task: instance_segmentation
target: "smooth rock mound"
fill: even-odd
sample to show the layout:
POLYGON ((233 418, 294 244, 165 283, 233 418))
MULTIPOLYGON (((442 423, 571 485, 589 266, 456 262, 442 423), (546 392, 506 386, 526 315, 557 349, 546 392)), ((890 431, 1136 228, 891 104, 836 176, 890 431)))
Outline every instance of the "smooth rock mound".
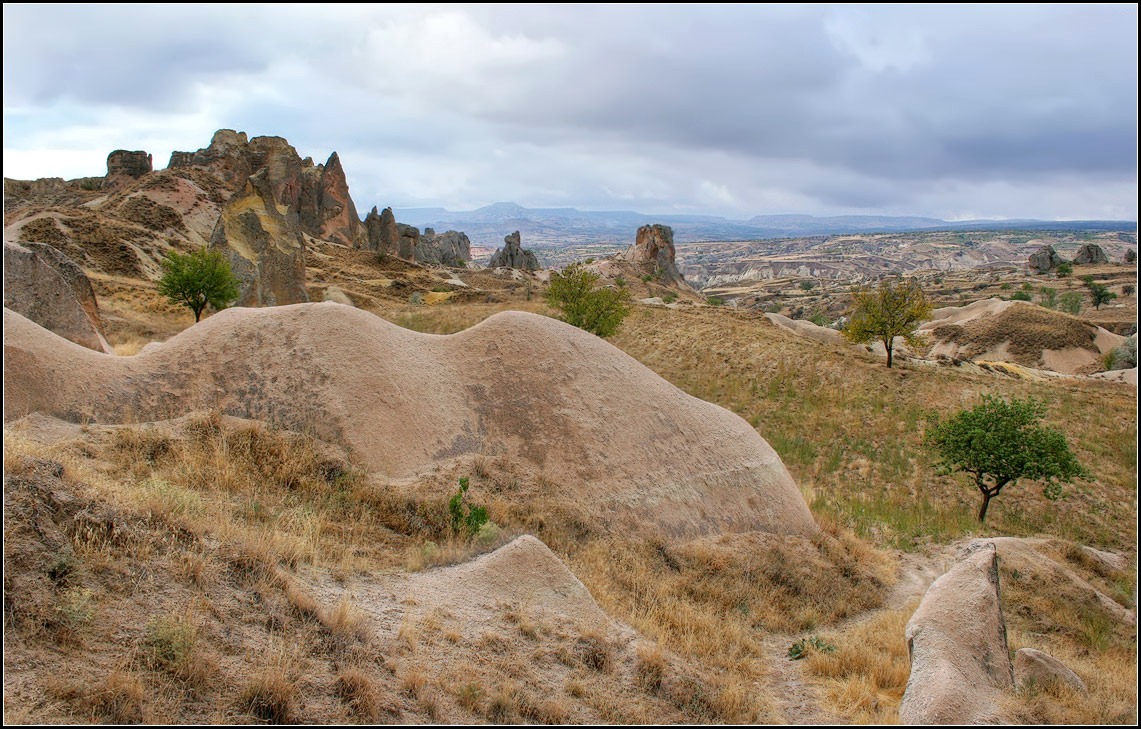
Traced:
POLYGON ((1021 648, 1016 652, 1014 664, 1014 673, 1019 689, 1027 689, 1033 687, 1047 687, 1056 683, 1062 683, 1081 693, 1088 693, 1087 687, 1082 679, 1058 659, 1044 652, 1031 648, 1021 648))
POLYGON ((973 553, 933 583, 907 625, 906 633, 911 661, 911 674, 900 707, 900 722, 906 724, 974 724, 1003 722, 1001 700, 1004 692, 1015 684, 999 597, 999 581, 996 546, 984 543, 973 553))
POLYGON ((522 312, 504 312, 454 336, 424 335, 405 330, 368 313, 332 302, 262 309, 227 309, 133 358, 100 355, 67 342, 12 311, 5 311, 6 421, 37 411, 71 421, 116 422, 165 419, 217 406, 230 415, 264 420, 351 447, 370 470, 398 478, 411 477, 434 465, 481 453, 507 457, 537 472, 556 474, 564 490, 596 509, 603 523, 637 529, 647 522, 675 535, 752 530, 805 535, 818 530, 794 482, 772 448, 740 416, 687 395, 602 339, 552 319, 522 312))

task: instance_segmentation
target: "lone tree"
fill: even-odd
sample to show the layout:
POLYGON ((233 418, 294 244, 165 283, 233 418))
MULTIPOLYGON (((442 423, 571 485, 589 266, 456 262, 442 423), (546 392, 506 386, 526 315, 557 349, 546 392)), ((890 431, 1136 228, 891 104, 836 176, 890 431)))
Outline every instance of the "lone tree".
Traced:
POLYGON ((1045 414, 1045 404, 1032 398, 1024 400, 1013 398, 1008 402, 1001 398, 985 395, 981 404, 969 410, 964 410, 934 428, 926 437, 927 445, 936 450, 941 459, 941 469, 945 472, 961 471, 971 475, 984 498, 978 516, 981 524, 985 519, 989 503, 1005 486, 1022 478, 1046 481, 1044 493, 1051 500, 1057 499, 1062 493, 1061 483, 1086 475, 1085 469, 1079 464, 1061 432, 1038 422, 1045 414))
POLYGON ((1092 302, 1095 306, 1095 310, 1099 309, 1100 305, 1109 303, 1113 299, 1117 298, 1117 294, 1113 292, 1105 285, 1091 281, 1087 284, 1092 302))
POLYGON ((932 314, 932 306, 917 281, 913 279, 895 281, 884 279, 876 287, 860 286, 853 290, 853 307, 849 314, 849 321, 842 333, 850 341, 859 344, 877 340, 883 342, 887 355, 887 367, 892 367, 894 338, 901 335, 909 345, 918 346, 922 344, 922 338, 915 333, 917 326, 932 314))
POLYGON ((588 270, 579 262, 565 268, 563 272, 553 274, 546 294, 547 301, 562 312, 563 321, 602 337, 613 335, 629 312, 630 293, 625 286, 596 288, 601 276, 588 270))
POLYGON ((171 303, 184 305, 194 313, 196 324, 200 319, 201 313, 208 304, 219 310, 224 308, 239 297, 239 282, 233 275, 228 262, 220 251, 203 248, 185 255, 171 251, 162 262, 164 272, 158 283, 158 291, 169 299, 171 303))

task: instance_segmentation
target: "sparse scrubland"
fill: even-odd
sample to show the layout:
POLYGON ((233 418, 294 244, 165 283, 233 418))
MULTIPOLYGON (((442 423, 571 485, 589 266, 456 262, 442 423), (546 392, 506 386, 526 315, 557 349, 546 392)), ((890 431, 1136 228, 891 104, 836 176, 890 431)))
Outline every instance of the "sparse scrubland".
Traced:
MULTIPOLYGON (((949 565, 948 544, 980 536, 1045 537, 1052 557, 1128 610, 1136 610, 1136 393, 1120 385, 1086 380, 1032 380, 904 360, 889 371, 881 358, 793 336, 754 312, 690 304, 679 307, 636 306, 610 341, 684 391, 743 416, 773 447, 793 476, 822 530, 808 538, 752 533, 679 539, 652 530, 612 531, 594 505, 575 496, 572 475, 543 472, 498 453, 472 454, 414 479, 391 480, 363 468, 356 455, 303 434, 205 411, 162 423, 120 425, 29 423, 5 431, 5 718, 7 722, 716 723, 892 723, 909 675, 904 627, 928 581, 949 565), (979 525, 975 487, 962 477, 938 476, 923 437, 935 423, 986 395, 1039 399, 1092 477, 1067 485, 1062 499, 1051 502, 1034 481, 1008 487, 979 525), (523 534, 534 534, 564 562, 616 624, 567 621, 526 603, 488 604, 473 622, 474 598, 431 601, 433 568, 467 563, 523 534), (467 477, 466 503, 483 507, 498 529, 471 535, 454 528, 449 506, 460 478, 467 477), (804 661, 787 660, 792 643, 815 637, 835 651, 807 649, 804 661), (1080 544, 1126 555, 1121 569, 1090 559, 1080 544), (393 594, 385 609, 370 597, 393 594)), ((1046 723, 1134 723, 1137 715, 1135 629, 1061 573, 1034 572, 1009 564, 1003 569, 1003 599, 1012 650, 1029 645, 1060 658, 1086 680, 1089 694, 1047 686, 1020 694, 1017 714, 1023 721, 1046 723)), ((438 335, 463 330, 506 308, 553 314, 521 284, 480 279, 493 293, 456 292, 435 304, 413 303, 409 294, 440 284, 417 269, 346 276, 368 268, 346 256, 315 272, 318 285, 337 283, 361 306, 406 328, 438 335)), ((122 356, 187 327, 193 318, 130 278, 95 277, 112 344, 122 356)))

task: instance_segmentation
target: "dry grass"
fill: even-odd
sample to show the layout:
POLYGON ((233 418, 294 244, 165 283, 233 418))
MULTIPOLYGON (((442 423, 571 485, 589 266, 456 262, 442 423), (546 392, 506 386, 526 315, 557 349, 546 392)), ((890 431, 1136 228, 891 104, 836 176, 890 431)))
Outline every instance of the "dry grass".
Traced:
POLYGON ((855 723, 895 723, 898 719, 898 708, 909 677, 910 663, 904 632, 907 622, 917 606, 915 602, 904 610, 882 612, 843 631, 824 633, 824 639, 838 648, 834 652, 812 651, 805 660, 805 672, 821 679, 834 711, 855 723))
POLYGON ((1082 348, 1096 353, 1096 330, 1094 326, 1076 317, 1030 304, 1021 305, 1017 303, 994 315, 978 317, 962 325, 943 325, 933 332, 937 338, 951 341, 963 346, 962 356, 971 357, 982 353, 1004 342, 1009 342, 1009 351, 1017 363, 1029 366, 1040 365, 1042 350, 1059 350, 1071 348, 1082 348))
POLYGON ((335 688, 337 693, 345 703, 354 717, 370 722, 374 722, 379 718, 382 707, 379 690, 374 680, 360 668, 350 667, 340 671, 336 679, 335 688))
POLYGON ((284 645, 275 645, 270 647, 250 677, 238 698, 238 707, 240 711, 265 723, 276 724, 294 723, 295 718, 296 700, 299 689, 298 684, 299 667, 295 658, 284 645))

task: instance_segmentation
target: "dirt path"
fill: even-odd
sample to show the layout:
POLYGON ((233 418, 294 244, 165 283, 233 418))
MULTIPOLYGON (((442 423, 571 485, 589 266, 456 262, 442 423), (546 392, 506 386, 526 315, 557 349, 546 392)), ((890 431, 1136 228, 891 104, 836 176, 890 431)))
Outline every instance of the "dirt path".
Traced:
MULTIPOLYGON (((806 662, 789 660, 787 654, 789 647, 804 635, 799 633, 785 634, 767 635, 762 642, 771 670, 769 687, 780 716, 790 725, 808 725, 851 724, 849 720, 832 712, 823 689, 809 676, 805 675, 806 662)), ((827 627, 829 630, 843 632, 854 626, 872 619, 884 612, 902 610, 921 599, 933 581, 946 571, 951 561, 945 550, 933 554, 901 553, 898 581, 886 598, 883 607, 864 612, 827 627)))
POLYGON ((785 723, 793 725, 824 725, 847 724, 851 722, 825 709, 827 702, 820 687, 812 684, 804 674, 804 661, 789 660, 787 654, 789 647, 799 636, 791 634, 770 634, 765 637, 762 642, 771 671, 768 687, 772 694, 777 710, 785 723))

